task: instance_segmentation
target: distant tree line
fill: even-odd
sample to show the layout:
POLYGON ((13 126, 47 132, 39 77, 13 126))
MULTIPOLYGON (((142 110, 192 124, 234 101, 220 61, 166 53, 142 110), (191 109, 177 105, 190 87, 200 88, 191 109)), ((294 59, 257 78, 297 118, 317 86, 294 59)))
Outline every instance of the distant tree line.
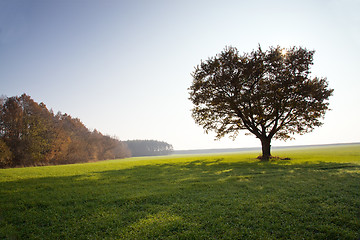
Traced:
POLYGON ((30 96, 24 94, 19 97, 2 97, 0 100, 0 167, 34 166, 43 165, 64 164, 85 162, 109 159, 131 157, 131 152, 125 143, 105 135, 96 130, 90 131, 78 118, 73 118, 69 115, 60 113, 54 114, 51 109, 50 112, 44 103, 37 104, 30 96))
POLYGON ((162 141, 152 140, 130 140, 125 142, 130 150, 132 154, 133 157, 144 156, 152 156, 167 155, 172 153, 173 151, 173 147, 172 145, 162 141))

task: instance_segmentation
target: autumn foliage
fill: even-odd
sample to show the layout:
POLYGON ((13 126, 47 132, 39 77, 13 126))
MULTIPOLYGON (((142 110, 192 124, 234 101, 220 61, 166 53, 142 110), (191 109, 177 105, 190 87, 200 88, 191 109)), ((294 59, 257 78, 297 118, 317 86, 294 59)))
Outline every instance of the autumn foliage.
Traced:
POLYGON ((77 163, 109 159, 130 157, 131 153, 126 144, 114 138, 104 135, 97 130, 91 131, 78 119, 66 114, 59 113, 55 114, 50 110, 49 111, 44 103, 37 104, 30 96, 24 94, 19 97, 2 98, 0 102, 0 167, 34 166, 45 165, 77 163))

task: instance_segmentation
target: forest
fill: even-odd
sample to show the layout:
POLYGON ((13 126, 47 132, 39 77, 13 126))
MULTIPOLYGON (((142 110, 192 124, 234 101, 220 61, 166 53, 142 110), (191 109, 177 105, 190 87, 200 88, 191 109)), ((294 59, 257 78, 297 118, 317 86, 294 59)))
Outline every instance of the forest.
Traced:
POLYGON ((129 148, 131 152, 133 157, 144 156, 152 156, 167 155, 172 153, 173 151, 173 147, 172 145, 162 141, 152 140, 130 140, 125 142, 129 148))
POLYGON ((45 104, 36 102, 29 96, 25 94, 20 96, 8 97, 2 97, 0 100, 0 168, 51 165, 66 164, 97 161, 102 160, 124 158, 130 157, 134 155, 137 156, 139 152, 143 155, 160 155, 165 153, 162 146, 171 146, 165 154, 170 154, 173 146, 159 141, 139 140, 133 141, 139 144, 132 144, 130 149, 126 142, 117 139, 103 134, 96 130, 90 131, 78 118, 74 118, 69 115, 59 112, 55 115, 52 110, 47 108, 45 104), (152 143, 152 148, 147 144, 141 144, 141 142, 152 143), (161 145, 156 148, 157 143, 161 145))

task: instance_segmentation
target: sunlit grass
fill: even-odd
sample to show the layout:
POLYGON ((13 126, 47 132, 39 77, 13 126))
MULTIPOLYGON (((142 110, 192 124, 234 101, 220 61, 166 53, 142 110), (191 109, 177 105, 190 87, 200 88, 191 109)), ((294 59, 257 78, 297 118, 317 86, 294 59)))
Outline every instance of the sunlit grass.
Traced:
POLYGON ((293 149, 274 151, 274 155, 291 158, 291 160, 278 160, 267 163, 259 162, 256 158, 257 152, 189 156, 183 155, 162 157, 136 158, 99 162, 87 164, 11 169, 0 170, 0 239, 359 239, 360 232, 360 145, 350 145, 321 148, 293 149))

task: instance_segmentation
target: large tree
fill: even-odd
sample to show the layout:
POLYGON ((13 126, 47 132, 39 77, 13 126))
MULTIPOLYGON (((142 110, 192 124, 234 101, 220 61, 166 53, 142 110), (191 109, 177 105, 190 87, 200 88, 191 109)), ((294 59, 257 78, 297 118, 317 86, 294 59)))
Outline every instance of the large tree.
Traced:
POLYGON ((233 47, 227 47, 219 54, 205 61, 201 61, 192 74, 193 82, 190 88, 190 99, 193 103, 192 115, 196 123, 202 126, 206 132, 214 131, 218 139, 228 134, 235 139, 240 130, 247 130, 261 140, 262 148, 262 159, 268 161, 271 156, 271 142, 272 138, 285 140, 293 137, 294 134, 304 134, 310 132, 316 127, 322 125, 321 120, 324 116, 329 104, 328 99, 334 90, 329 88, 326 78, 311 77, 310 67, 313 63, 314 52, 301 47, 293 47, 289 49, 284 49, 278 46, 265 51, 259 47, 250 53, 239 54, 238 50, 233 47))

